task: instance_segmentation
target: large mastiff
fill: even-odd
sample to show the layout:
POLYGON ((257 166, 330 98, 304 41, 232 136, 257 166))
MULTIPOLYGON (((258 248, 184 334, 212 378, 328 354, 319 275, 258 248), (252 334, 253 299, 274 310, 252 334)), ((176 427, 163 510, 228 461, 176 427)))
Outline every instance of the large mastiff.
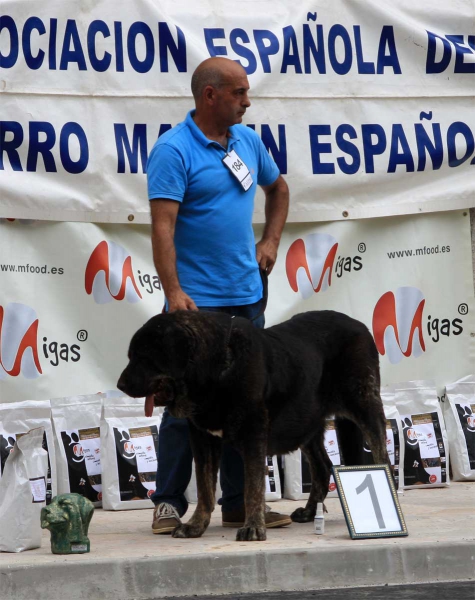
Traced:
POLYGON ((331 463, 324 449, 325 418, 335 415, 346 464, 358 464, 365 437, 373 453, 375 463, 389 463, 386 447, 386 423, 381 400, 378 354, 372 337, 365 325, 343 314, 331 311, 314 311, 300 314, 281 324, 262 330, 253 327, 249 321, 222 313, 180 311, 153 317, 135 333, 130 343, 129 362, 118 383, 118 388, 133 397, 154 396, 155 406, 166 406, 172 416, 188 419, 197 477, 198 503, 192 518, 173 532, 174 537, 200 537, 207 528, 215 503, 215 488, 223 441, 233 444, 242 454, 245 472, 245 524, 237 533, 237 540, 266 540, 264 509, 266 455, 284 454, 300 448, 309 460, 312 479, 311 492, 305 508, 298 508, 291 516, 295 522, 308 522, 314 518, 317 503, 324 500, 328 491, 331 463))

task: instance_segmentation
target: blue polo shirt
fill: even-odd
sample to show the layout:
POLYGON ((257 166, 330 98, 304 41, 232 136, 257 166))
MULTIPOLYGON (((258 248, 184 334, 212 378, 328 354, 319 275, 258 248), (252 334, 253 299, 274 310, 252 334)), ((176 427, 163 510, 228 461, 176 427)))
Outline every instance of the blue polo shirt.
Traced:
POLYGON ((262 298, 262 286, 255 254, 255 241, 252 226, 255 192, 258 185, 271 185, 279 175, 278 167, 269 155, 257 134, 251 129, 242 125, 235 125, 229 128, 228 151, 234 150, 246 165, 251 173, 253 184, 246 192, 222 161, 226 152, 220 144, 207 138, 194 122, 191 110, 184 121, 161 136, 153 147, 148 160, 147 169, 148 195, 150 200, 163 198, 180 202, 174 238, 177 256, 177 272, 182 289, 200 306, 234 306, 254 303, 262 298))

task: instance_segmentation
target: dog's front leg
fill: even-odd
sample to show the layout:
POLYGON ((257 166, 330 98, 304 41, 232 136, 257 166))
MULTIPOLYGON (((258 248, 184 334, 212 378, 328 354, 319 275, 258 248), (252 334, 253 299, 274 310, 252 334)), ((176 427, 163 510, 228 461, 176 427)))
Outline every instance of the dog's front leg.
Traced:
POLYGON ((243 456, 245 482, 244 487, 245 517, 246 515, 244 526, 238 529, 236 537, 236 541, 261 541, 266 540, 265 511, 265 478, 266 468, 265 463, 267 443, 265 437, 259 435, 254 438, 247 438, 240 448, 243 456))
POLYGON ((185 538, 200 537, 205 531, 209 525, 211 514, 215 506, 215 496, 217 476, 222 450, 222 443, 221 439, 199 430, 189 421, 190 438, 196 471, 198 502, 194 513, 188 522, 179 526, 173 531, 172 536, 178 538, 185 538))

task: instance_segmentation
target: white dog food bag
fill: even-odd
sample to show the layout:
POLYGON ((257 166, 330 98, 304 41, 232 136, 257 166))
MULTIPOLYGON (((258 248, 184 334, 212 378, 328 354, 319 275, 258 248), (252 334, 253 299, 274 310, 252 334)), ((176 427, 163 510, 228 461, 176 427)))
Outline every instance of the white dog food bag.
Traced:
POLYGON ((112 397, 104 399, 104 411, 101 426, 101 443, 104 468, 103 475, 103 508, 107 510, 128 510, 154 507, 150 499, 156 487, 158 444, 159 429, 162 417, 160 411, 155 411, 152 417, 144 417, 144 398, 135 399, 128 397, 112 397))
MULTIPOLYGON (((381 397, 386 418, 386 439, 388 455, 393 469, 394 480, 396 489, 402 488, 404 457, 403 431, 400 416, 395 404, 395 392, 382 392, 381 397)), ((364 446, 364 464, 370 465, 374 464, 373 454, 366 443, 364 446)))
POLYGON ((268 502, 277 501, 282 498, 280 478, 277 456, 266 456, 266 463, 265 494, 265 500, 268 502))
POLYGON ((404 444, 404 466, 403 489, 426 487, 444 487, 449 485, 449 451, 446 428, 439 402, 435 384, 431 381, 413 381, 396 385, 396 406, 400 414, 404 444))
MULTIPOLYGON (((266 456, 266 463, 265 490, 265 501, 268 502, 279 501, 282 497, 280 475, 278 465, 278 460, 277 456, 266 456)), ((195 468, 195 464, 193 460, 192 478, 185 492, 185 496, 187 501, 192 504, 197 503, 197 489, 195 468)), ((218 473, 216 491, 216 498, 218 499, 222 497, 222 491, 219 479, 219 471, 218 473)))
MULTIPOLYGON (((300 450, 298 450, 284 456, 284 497, 293 500, 299 500, 308 499, 311 486, 311 477, 309 464, 306 458, 300 450)), ((325 449, 333 465, 341 465, 342 461, 334 419, 328 419, 325 433, 324 442, 325 449)), ((330 476, 329 489, 327 497, 339 497, 333 475, 330 476)))
POLYGON ((45 430, 42 426, 32 430, 17 438, 12 451, 5 462, 3 476, 0 482, 0 551, 9 552, 19 552, 40 547, 42 534, 40 514, 42 509, 46 504, 46 483, 48 471, 48 452, 42 448, 45 430))
POLYGON ((101 457, 100 426, 103 394, 86 395, 52 399, 51 403, 55 437, 58 474, 58 493, 77 493, 87 498, 96 506, 101 506, 102 498, 102 480, 101 457))
POLYGON ((46 483, 46 504, 50 503, 52 498, 57 494, 57 481, 54 436, 51 421, 51 406, 49 400, 41 401, 30 401, 26 401, 4 404, 0 404, 0 479, 2 476, 5 462, 13 448, 15 441, 32 429, 40 427, 44 427, 43 448, 48 452, 48 471, 46 483))
POLYGON ((446 387, 446 398, 443 404, 451 457, 452 473, 454 481, 475 481, 475 376, 471 375, 446 387))

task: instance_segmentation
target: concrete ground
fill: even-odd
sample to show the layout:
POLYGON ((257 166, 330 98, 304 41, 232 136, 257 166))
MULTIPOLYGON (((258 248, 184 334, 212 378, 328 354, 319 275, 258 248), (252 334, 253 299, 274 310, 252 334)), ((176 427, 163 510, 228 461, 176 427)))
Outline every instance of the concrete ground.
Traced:
MULTIPOLYGON (((286 528, 269 530, 266 542, 234 542, 235 530, 222 527, 218 508, 205 535, 198 539, 177 539, 151 533, 152 510, 113 512, 96 510, 90 528, 91 553, 83 555, 61 556, 50 554, 49 532, 45 531, 42 548, 18 554, 0 554, 0 600, 7 600, 110 600, 145 600, 183 596, 348 587, 442 581, 461 581, 475 579, 475 483, 453 483, 450 487, 406 491, 400 500, 409 533, 409 537, 360 540, 351 540, 338 498, 327 500, 328 513, 325 520, 325 535, 315 536, 312 524, 294 524, 286 528)), ((284 500, 272 504, 273 510, 289 513, 304 503, 284 500)))

